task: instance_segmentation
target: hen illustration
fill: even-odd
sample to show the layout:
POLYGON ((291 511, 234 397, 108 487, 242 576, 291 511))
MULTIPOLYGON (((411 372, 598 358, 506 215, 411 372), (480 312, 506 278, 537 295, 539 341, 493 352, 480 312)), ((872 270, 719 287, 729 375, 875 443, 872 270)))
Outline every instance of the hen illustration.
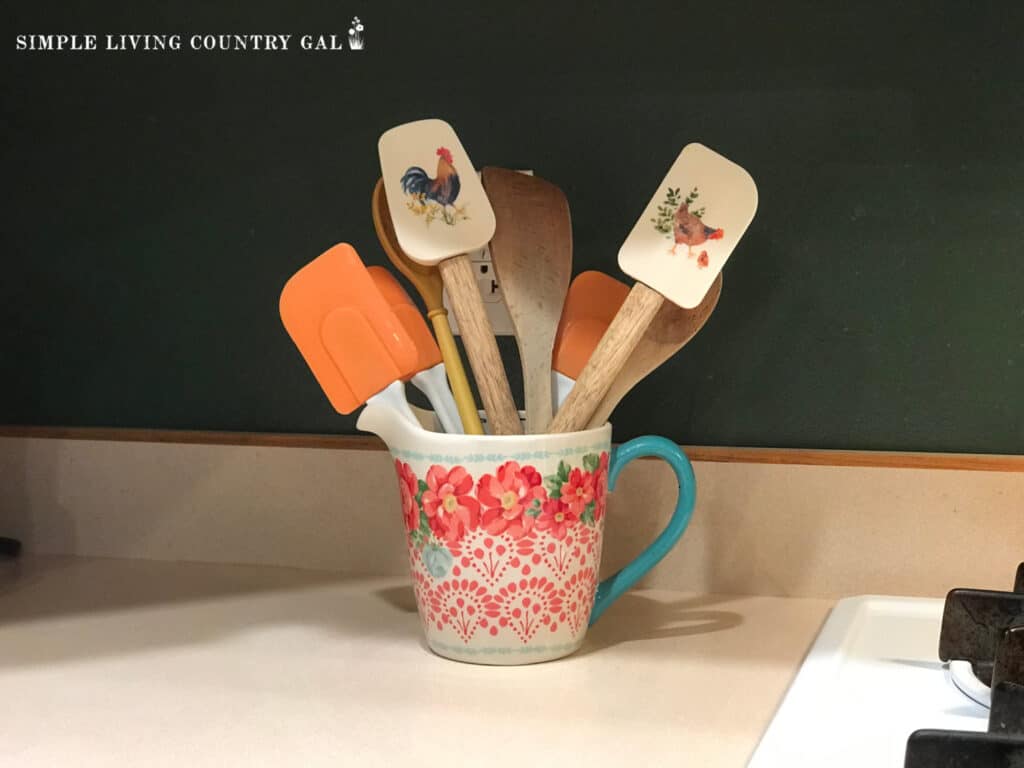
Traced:
POLYGON ((453 206, 460 192, 460 180, 457 172, 452 163, 452 153, 446 148, 440 147, 435 151, 439 159, 435 178, 430 178, 424 169, 418 166, 412 166, 403 175, 401 179, 401 185, 403 192, 410 195, 419 196, 426 200, 433 200, 443 207, 453 206))
POLYGON ((674 244, 670 253, 676 253, 676 248, 681 244, 686 244, 688 248, 688 256, 693 257, 692 247, 700 245, 709 240, 721 239, 724 233, 722 229, 706 226, 698 216, 690 212, 688 202, 683 202, 679 207, 675 215, 673 231, 674 235, 674 244))

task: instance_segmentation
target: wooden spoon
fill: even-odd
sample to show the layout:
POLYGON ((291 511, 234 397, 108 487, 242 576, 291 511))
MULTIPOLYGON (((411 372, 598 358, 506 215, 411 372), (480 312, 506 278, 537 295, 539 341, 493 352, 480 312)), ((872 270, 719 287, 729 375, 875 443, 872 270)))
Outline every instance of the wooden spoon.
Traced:
POLYGON ((595 428, 603 425, 621 400, 635 385, 672 356, 697 334, 705 324, 716 306, 720 296, 723 276, 719 273, 707 294, 696 308, 686 310, 668 301, 663 304, 595 411, 587 428, 595 428))
POLYGON ((443 303, 443 282, 437 267, 416 263, 404 252, 398 242, 388 207, 382 179, 378 181, 372 194, 372 215, 379 242, 391 262, 412 284, 421 297, 427 310, 427 318, 431 321, 437 342, 440 349, 463 428, 467 434, 484 434, 476 404, 449 323, 447 310, 443 303))
POLYGON ((495 214, 496 228, 490 243, 491 258, 512 322, 523 371, 527 433, 545 433, 553 416, 551 385, 551 362, 556 330, 568 287, 572 268, 572 239, 569 209, 565 196, 557 186, 541 178, 498 167, 487 167, 482 170, 482 181, 495 214))

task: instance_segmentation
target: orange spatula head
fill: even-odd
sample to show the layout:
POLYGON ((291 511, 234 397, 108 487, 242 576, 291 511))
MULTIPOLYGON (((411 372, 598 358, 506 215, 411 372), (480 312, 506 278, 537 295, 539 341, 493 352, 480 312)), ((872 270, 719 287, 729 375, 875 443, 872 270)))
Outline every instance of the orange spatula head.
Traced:
POLYGON ((572 379, 577 378, 615 315, 629 293, 629 286, 600 271, 586 271, 576 276, 570 285, 557 331, 553 355, 552 367, 558 372, 572 379))
POLYGON ((440 351, 422 315, 407 293, 392 273, 384 267, 370 266, 367 270, 379 292, 392 310, 414 342, 418 355, 415 372, 425 370, 439 364, 442 360, 440 351))
POLYGON ((414 342, 380 293, 355 250, 349 244, 338 244, 298 271, 286 284, 281 295, 279 307, 283 323, 334 408, 341 413, 350 413, 395 380, 415 374, 419 356, 414 342))

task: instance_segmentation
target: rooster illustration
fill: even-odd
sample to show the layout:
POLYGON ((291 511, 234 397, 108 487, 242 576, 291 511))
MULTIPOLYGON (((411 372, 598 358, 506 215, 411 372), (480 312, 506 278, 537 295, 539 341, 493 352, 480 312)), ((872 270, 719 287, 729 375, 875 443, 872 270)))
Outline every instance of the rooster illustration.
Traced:
POLYGON ((671 251, 674 255, 679 244, 687 244, 689 258, 693 258, 692 247, 700 245, 709 240, 721 239, 724 234, 723 230, 706 226, 698 216, 690 212, 688 202, 683 202, 679 207, 675 215, 673 231, 674 235, 674 244, 671 251))
POLYGON ((407 194, 417 196, 423 199, 435 201, 443 207, 454 206, 460 191, 460 180, 457 172, 452 163, 452 153, 446 148, 440 147, 435 151, 439 159, 435 178, 430 178, 424 169, 418 166, 412 166, 404 174, 401 179, 402 190, 407 194))

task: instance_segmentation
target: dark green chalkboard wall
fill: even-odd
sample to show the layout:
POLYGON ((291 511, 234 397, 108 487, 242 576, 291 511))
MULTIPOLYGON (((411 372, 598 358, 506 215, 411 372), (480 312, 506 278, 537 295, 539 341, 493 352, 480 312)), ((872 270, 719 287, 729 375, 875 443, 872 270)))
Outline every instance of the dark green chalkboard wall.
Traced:
POLYGON ((686 443, 1024 453, 1024 3, 575 2, 451 3, 315 2, 222 4, 180 0, 174 3, 25 3, 4 10, 11 25, 3 40, 3 272, 0 278, 0 423, 17 424, 354 433, 354 419, 334 415, 282 330, 276 314, 277 295, 288 274, 333 243, 350 240, 369 262, 381 263, 367 207, 377 173, 376 138, 390 125, 425 116, 443 116, 455 125, 476 163, 531 168, 564 186, 572 207, 577 268, 615 269, 617 247, 680 147, 699 139, 748 168, 760 185, 759 215, 726 270, 723 297, 709 325, 683 353, 652 376, 616 413, 617 438, 654 431, 686 443), (354 13, 365 21, 367 48, 360 53, 32 53, 15 51, 16 33, 281 33, 344 33, 354 13))

